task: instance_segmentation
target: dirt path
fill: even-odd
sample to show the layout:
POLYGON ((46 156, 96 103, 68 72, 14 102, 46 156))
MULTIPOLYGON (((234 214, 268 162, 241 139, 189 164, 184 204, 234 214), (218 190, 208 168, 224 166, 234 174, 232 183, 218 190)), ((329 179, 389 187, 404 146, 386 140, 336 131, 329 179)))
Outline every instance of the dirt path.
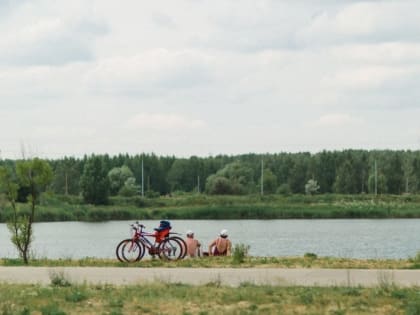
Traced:
POLYGON ((119 285, 136 284, 158 281, 173 283, 185 283, 194 285, 212 283, 219 283, 224 285, 237 286, 244 283, 279 285, 326 286, 366 286, 389 285, 394 284, 400 286, 420 286, 420 270, 371 270, 339 269, 293 269, 271 268, 129 268, 107 267, 0 267, 0 282, 17 283, 50 284, 54 275, 62 277, 72 283, 111 284, 119 285))

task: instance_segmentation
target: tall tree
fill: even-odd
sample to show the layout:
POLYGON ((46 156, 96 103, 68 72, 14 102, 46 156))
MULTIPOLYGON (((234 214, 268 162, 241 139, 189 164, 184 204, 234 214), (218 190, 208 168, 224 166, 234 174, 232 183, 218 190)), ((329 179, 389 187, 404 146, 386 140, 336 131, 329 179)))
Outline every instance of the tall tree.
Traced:
POLYGON ((387 157, 387 162, 385 165, 384 174, 387 180, 388 193, 397 194, 401 194, 404 190, 404 178, 403 163, 400 152, 388 152, 387 157))
POLYGON ((82 176, 81 175, 80 185, 82 192, 83 197, 85 202, 96 205, 104 204, 108 204, 109 190, 110 186, 106 168, 103 159, 99 156, 92 155, 85 164, 82 176))
MULTIPOLYGON (((271 194, 275 193, 277 189, 277 178, 270 169, 265 168, 263 171, 263 189, 264 193, 271 194)), ((257 187, 260 189, 260 186, 257 187)))
MULTIPOLYGON (((133 173, 128 166, 124 165, 120 167, 115 167, 111 169, 108 173, 108 176, 110 184, 110 191, 111 195, 116 195, 124 185, 129 178, 132 178, 135 180, 133 173)), ((134 180, 129 181, 132 182, 134 180)))
POLYGON ((253 177, 253 171, 247 164, 236 161, 226 165, 223 169, 219 170, 216 174, 209 176, 206 181, 206 191, 211 194, 244 194, 252 192, 255 188, 253 177))
POLYGON ((412 189, 413 192, 419 192, 420 188, 420 156, 415 156, 412 161, 411 164, 411 171, 410 176, 412 179, 412 184, 413 188, 412 189))
POLYGON ((8 223, 8 227, 12 234, 11 238, 25 264, 29 263, 29 252, 32 241, 33 229, 33 223, 35 219, 36 207, 41 194, 52 180, 53 174, 51 167, 46 161, 36 158, 35 159, 19 161, 16 164, 16 171, 14 172, 10 169, 0 168, 0 180, 1 186, 12 206, 13 212, 12 220, 8 223), (17 195, 19 187, 24 187, 28 188, 29 193, 27 197, 30 209, 29 214, 24 214, 20 213, 16 203, 17 195))
POLYGON ((308 177, 308 165, 306 157, 309 155, 307 154, 298 154, 295 160, 292 168, 289 175, 288 181, 290 188, 293 193, 305 193, 305 185, 307 181, 308 177))
POLYGON ((320 179, 316 182, 318 182, 320 186, 320 193, 329 193, 333 192, 333 185, 335 181, 336 175, 336 162, 335 158, 336 154, 334 152, 322 151, 321 153, 317 154, 315 158, 316 162, 315 173, 314 178, 320 179))
POLYGON ((52 190, 56 193, 68 195, 78 195, 80 191, 79 184, 81 174, 80 170, 79 161, 74 158, 65 157, 63 160, 59 160, 55 162, 54 171, 54 176, 52 184, 52 190))
POLYGON ((167 177, 172 192, 177 191, 192 191, 194 186, 194 176, 192 168, 190 166, 190 161, 186 159, 176 159, 173 164, 171 168, 168 173, 167 177))

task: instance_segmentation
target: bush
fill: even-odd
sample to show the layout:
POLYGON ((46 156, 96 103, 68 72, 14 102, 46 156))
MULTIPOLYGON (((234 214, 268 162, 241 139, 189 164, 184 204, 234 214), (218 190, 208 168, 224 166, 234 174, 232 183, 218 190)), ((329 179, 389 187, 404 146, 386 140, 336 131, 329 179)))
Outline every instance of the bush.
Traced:
POLYGON ((418 263, 420 263, 420 251, 418 251, 416 255, 413 259, 413 262, 418 263))
POLYGON ((285 183, 284 183, 280 185, 277 190, 277 194, 283 195, 287 196, 291 194, 291 190, 289 185, 285 183))
POLYGON ((406 307, 405 314, 410 315, 419 315, 420 313, 420 301, 418 300, 414 301, 410 301, 407 305, 406 307))
POLYGON ((104 210, 100 209, 91 209, 88 213, 88 219, 91 221, 97 222, 100 221, 107 221, 109 218, 108 212, 104 210))
POLYGON ((304 254, 304 258, 309 259, 317 259, 317 255, 315 253, 311 253, 309 252, 304 254))
POLYGON ((52 271, 50 275, 51 285, 57 287, 67 287, 71 286, 71 284, 69 280, 66 277, 64 273, 65 272, 59 271, 61 272, 52 271))
POLYGON ((236 244, 234 247, 232 255, 233 259, 233 263, 239 264, 244 262, 245 261, 245 257, 248 256, 249 251, 250 247, 251 246, 247 245, 240 243, 241 244, 236 244))
POLYGON ((111 220, 129 220, 133 218, 134 217, 130 211, 129 210, 121 209, 114 209, 110 211, 109 214, 108 218, 111 220))
POLYGON ((88 297, 87 291, 83 288, 85 287, 78 287, 71 290, 70 294, 69 294, 65 297, 66 301, 76 303, 86 300, 88 297))
POLYGON ((148 198, 152 198, 151 199, 160 197, 160 196, 159 192, 156 192, 152 190, 148 190, 145 192, 145 196, 148 198))

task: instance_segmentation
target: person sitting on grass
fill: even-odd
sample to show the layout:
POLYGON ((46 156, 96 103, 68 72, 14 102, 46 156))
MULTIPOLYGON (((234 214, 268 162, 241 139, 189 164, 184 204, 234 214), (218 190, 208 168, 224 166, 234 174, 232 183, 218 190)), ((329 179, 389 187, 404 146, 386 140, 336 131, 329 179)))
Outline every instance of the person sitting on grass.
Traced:
POLYGON ((231 254, 231 249, 232 245, 230 240, 228 238, 228 232, 225 228, 220 232, 220 236, 209 244, 209 255, 212 256, 230 256, 231 254))
POLYGON ((187 253, 189 257, 193 257, 200 256, 200 246, 201 246, 200 242, 196 239, 194 239, 194 232, 190 230, 186 232, 187 237, 185 241, 185 242, 187 245, 187 253))

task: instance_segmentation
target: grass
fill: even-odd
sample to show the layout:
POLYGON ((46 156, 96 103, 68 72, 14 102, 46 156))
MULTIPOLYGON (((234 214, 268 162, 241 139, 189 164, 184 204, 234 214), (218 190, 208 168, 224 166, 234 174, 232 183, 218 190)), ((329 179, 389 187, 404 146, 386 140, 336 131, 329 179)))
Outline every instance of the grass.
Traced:
POLYGON ((299 287, 259 286, 245 283, 236 288, 210 283, 206 285, 196 286, 157 282, 153 284, 131 286, 89 285, 53 286, 0 284, 0 313, 5 314, 201 314, 341 314, 420 314, 420 288, 392 288, 330 287, 323 288, 317 287, 299 287))
MULTIPOLYGON (((373 314, 389 314, 420 315, 420 287, 403 288, 396 286, 392 278, 386 272, 378 274, 379 286, 372 288, 352 287, 293 287, 258 285, 243 283, 237 288, 222 285, 218 280, 199 286, 162 282, 158 281, 152 284, 124 286, 73 284, 63 272, 50 273, 50 284, 46 286, 13 284, 0 283, 0 314, 53 314, 57 315, 72 314, 206 314, 373 314)), ((320 257, 313 253, 307 253, 302 257, 251 257, 247 255, 247 245, 239 244, 233 251, 232 257, 209 257, 170 262, 158 260, 146 260, 133 264, 121 263, 114 259, 104 259, 88 258, 77 260, 66 259, 54 260, 41 259, 29 261, 31 266, 97 266, 118 266, 123 268, 129 266, 152 267, 234 267, 238 268, 249 267, 261 268, 272 267, 295 268, 299 267, 312 268, 358 268, 399 269, 412 268, 418 264, 420 253, 413 258, 401 260, 368 260, 326 257, 320 257)), ((20 259, 2 259, 0 265, 6 266, 24 265, 20 259)))
MULTIPOLYGON (((61 267, 89 266, 98 267, 143 267, 147 268, 160 267, 164 267, 175 268, 180 267, 203 268, 223 268, 227 267, 240 268, 326 268, 349 269, 420 269, 420 264, 417 257, 406 259, 360 259, 325 257, 319 257, 312 253, 308 253, 301 257, 252 257, 246 255, 247 246, 239 247, 233 253, 232 257, 205 257, 193 259, 186 259, 179 261, 164 261, 157 259, 146 259, 133 263, 122 263, 114 259, 109 259, 87 258, 75 260, 69 259, 60 259, 56 260, 46 259, 36 259, 30 260, 29 265, 34 266, 61 267)), ((0 266, 22 266, 24 265, 21 259, 0 259, 0 266)))
MULTIPOLYGON (((203 194, 183 194, 170 197, 148 198, 135 197, 131 198, 114 197, 110 199, 110 204, 106 206, 94 206, 81 203, 80 198, 67 199, 52 195, 44 198, 37 209, 36 218, 37 222, 62 221, 105 221, 109 220, 156 219, 166 218, 171 219, 293 219, 352 218, 420 218, 420 195, 348 195, 327 194, 311 196, 303 195, 293 195, 289 196, 275 195, 262 196, 258 195, 234 196, 210 196, 203 194)), ((0 222, 6 222, 12 214, 10 207, 4 207, 0 213, 0 222)), ((22 212, 29 211, 23 203, 20 207, 22 212)))

